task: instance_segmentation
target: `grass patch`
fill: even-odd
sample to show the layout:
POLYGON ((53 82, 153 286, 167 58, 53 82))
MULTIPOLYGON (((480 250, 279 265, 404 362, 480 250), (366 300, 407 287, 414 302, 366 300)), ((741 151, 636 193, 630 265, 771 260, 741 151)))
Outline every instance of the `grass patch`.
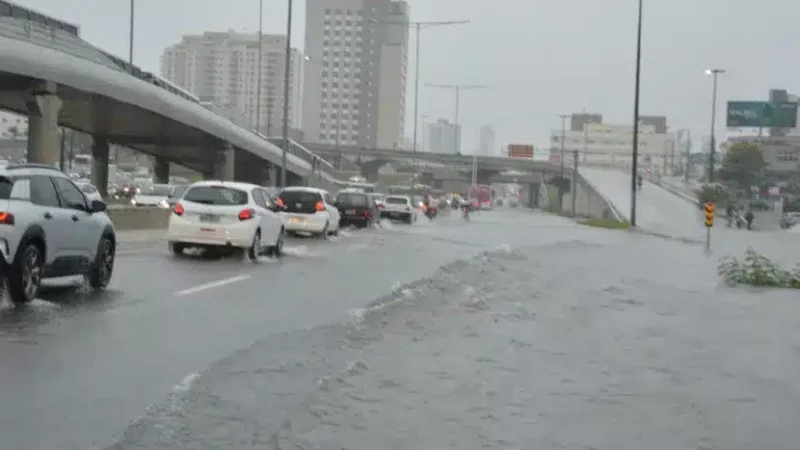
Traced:
POLYGON ((580 224, 599 228, 612 229, 628 229, 630 226, 630 224, 626 222, 613 219, 597 219, 592 218, 588 219, 583 219, 578 221, 580 224))
POLYGON ((759 287, 771 287, 795 289, 800 289, 800 264, 791 271, 780 267, 777 263, 749 248, 743 258, 727 257, 720 260, 717 269, 719 275, 730 285, 747 285, 759 287))

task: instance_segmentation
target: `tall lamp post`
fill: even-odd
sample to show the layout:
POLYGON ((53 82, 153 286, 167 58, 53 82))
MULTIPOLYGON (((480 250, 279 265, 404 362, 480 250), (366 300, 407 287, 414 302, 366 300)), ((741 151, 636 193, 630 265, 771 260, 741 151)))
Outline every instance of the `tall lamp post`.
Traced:
MULTIPOLYGON (((255 128, 256 132, 260 132, 261 118, 262 69, 263 53, 263 0, 259 0, 259 14, 258 37, 258 58, 257 62, 258 66, 257 71, 256 102, 256 109, 255 128)), ((267 136, 269 133, 267 130, 267 136)))
POLYGON ((712 100, 711 115, 710 146, 708 166, 708 183, 714 183, 715 161, 716 142, 715 137, 716 115, 716 105, 718 81, 718 75, 727 72, 723 69, 707 69, 704 74, 713 76, 712 100))
POLYGON ((459 155, 461 154, 460 143, 459 120, 460 102, 460 94, 462 90, 487 89, 491 87, 487 85, 460 85, 430 84, 426 84, 427 87, 446 89, 451 90, 455 92, 455 102, 454 125, 454 150, 455 154, 459 155))
POLYGON ((418 116, 420 71, 420 33, 421 29, 436 27, 456 25, 469 24, 470 20, 448 21, 376 21, 373 22, 379 23, 394 24, 409 27, 415 30, 416 49, 415 50, 415 88, 414 109, 413 132, 413 151, 417 153, 418 145, 418 116))
POLYGON ((636 227, 636 201, 638 165, 638 154, 639 120, 640 88, 641 63, 642 31, 642 18, 643 0, 638 0, 638 13, 637 26, 636 49, 635 78, 635 86, 633 116, 632 154, 631 175, 631 198, 630 221, 631 227, 636 227))
POLYGON ((282 138, 283 144, 281 164, 281 188, 286 188, 286 169, 288 156, 289 138, 289 103, 290 85, 291 63, 291 40, 293 0, 288 0, 286 43, 284 83, 284 93, 282 138))
POLYGON ((565 145, 566 123, 567 119, 571 116, 568 114, 559 114, 562 124, 560 150, 560 179, 558 188, 559 200, 559 210, 563 210, 563 202, 565 173, 565 145))

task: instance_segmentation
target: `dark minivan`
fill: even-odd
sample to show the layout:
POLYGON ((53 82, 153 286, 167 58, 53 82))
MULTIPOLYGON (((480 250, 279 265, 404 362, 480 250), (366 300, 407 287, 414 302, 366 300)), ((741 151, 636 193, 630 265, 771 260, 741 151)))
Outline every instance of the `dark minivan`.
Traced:
POLYGON ((340 213, 340 226, 345 227, 351 225, 363 228, 373 226, 376 221, 380 219, 380 212, 376 203, 368 194, 361 192, 340 192, 336 198, 335 205, 340 213))

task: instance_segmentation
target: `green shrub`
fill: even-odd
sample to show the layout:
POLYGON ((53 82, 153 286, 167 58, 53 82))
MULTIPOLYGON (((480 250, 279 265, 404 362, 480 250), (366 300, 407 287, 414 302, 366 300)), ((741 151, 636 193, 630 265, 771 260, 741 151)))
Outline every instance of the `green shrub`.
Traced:
POLYGON ((772 287, 800 289, 800 264, 792 271, 783 268, 769 258, 758 253, 753 248, 748 248, 743 258, 726 257, 721 260, 718 266, 718 274, 730 285, 748 285, 760 287, 772 287))
POLYGON ((718 204, 726 203, 730 200, 730 196, 723 184, 715 183, 710 184, 706 183, 701 186, 701 188, 695 192, 697 196, 699 203, 702 204, 709 202, 714 202, 718 204))

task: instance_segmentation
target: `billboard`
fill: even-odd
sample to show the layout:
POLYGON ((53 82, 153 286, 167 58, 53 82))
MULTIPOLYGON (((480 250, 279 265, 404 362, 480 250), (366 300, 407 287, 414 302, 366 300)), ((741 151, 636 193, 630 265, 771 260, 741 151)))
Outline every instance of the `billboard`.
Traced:
POLYGON ((532 145, 520 144, 508 144, 508 157, 517 158, 533 158, 534 148, 532 145))
POLYGON ((797 112, 798 104, 795 102, 790 102, 778 101, 774 102, 764 101, 729 101, 727 104, 726 122, 728 127, 776 128, 797 128, 797 112))

